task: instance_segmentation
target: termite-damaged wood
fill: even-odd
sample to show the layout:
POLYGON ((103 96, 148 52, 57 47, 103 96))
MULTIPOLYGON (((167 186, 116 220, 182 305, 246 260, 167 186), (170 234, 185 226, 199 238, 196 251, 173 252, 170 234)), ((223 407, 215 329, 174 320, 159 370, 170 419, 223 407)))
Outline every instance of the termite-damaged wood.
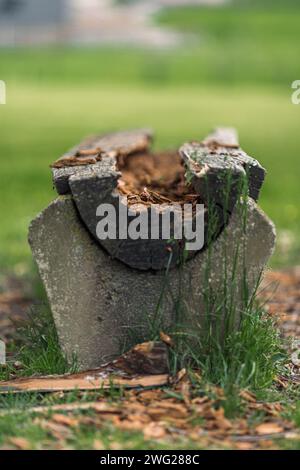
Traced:
MULTIPOLYGON (((209 135, 203 142, 195 142, 184 144, 179 151, 169 151, 154 153, 149 150, 152 134, 147 130, 140 130, 123 132, 86 140, 52 165, 53 179, 59 193, 71 192, 81 218, 91 234, 111 256, 116 258, 133 268, 141 270, 158 269, 175 266, 182 258, 185 241, 183 232, 182 207, 187 204, 192 208, 191 224, 194 230, 196 218, 204 215, 204 244, 202 250, 207 246, 209 225, 211 221, 211 209, 214 213, 214 223, 213 234, 210 227, 210 243, 221 233, 227 218, 226 214, 230 214, 240 193, 241 181, 249 174, 249 195, 256 200, 266 172, 257 162, 240 149, 235 129, 222 128, 209 135), (115 237, 98 237, 97 226, 108 215, 97 211, 103 203, 115 207, 115 237), (122 230, 133 222, 137 223, 139 218, 147 222, 148 231, 135 240, 122 230), (162 236, 162 217, 168 213, 172 213, 170 231, 168 238, 162 236), (158 233, 153 237, 153 214, 157 220, 158 233), (121 226, 118 219, 121 212, 123 216, 121 226), (199 209, 199 203, 204 203, 204 208, 199 209)), ((187 252, 187 259, 193 258, 200 248, 187 252)))
MULTIPOLYGON (((175 238, 175 233, 182 231, 182 205, 188 204, 193 207, 195 218, 200 216, 203 210, 207 228, 207 209, 196 209, 196 204, 201 202, 199 194, 191 193, 185 179, 185 169, 178 152, 168 152, 154 153, 142 151, 129 154, 121 159, 116 156, 106 156, 95 165, 85 167, 75 174, 69 177, 69 186, 80 215, 90 232, 107 251, 111 255, 133 268, 143 270, 153 269, 157 270, 175 266, 181 259, 184 248, 183 237, 170 241, 175 238), (104 203, 113 206, 116 212, 116 234, 114 238, 99 238, 97 232, 97 225, 104 218, 97 212, 97 208, 104 203), (147 222, 148 229, 147 234, 138 239, 132 239, 126 235, 121 234, 123 226, 127 227, 140 216, 147 222), (178 218, 170 216, 170 232, 167 238, 162 237, 162 218, 172 211, 178 218), (153 216, 157 219, 158 234, 153 238, 153 216), (119 214, 123 213, 123 223, 119 226, 119 214)), ((220 231, 222 224, 222 214, 219 210, 220 220, 216 232, 220 231)), ((193 257, 198 250, 189 250, 187 258, 193 257)))
POLYGON ((213 202, 218 204, 223 207, 226 205, 226 210, 231 212, 241 192, 241 187, 246 177, 248 184, 248 190, 249 196, 256 200, 258 199, 260 190, 265 177, 265 169, 260 165, 258 161, 247 155, 239 146, 236 131, 232 129, 223 128, 225 129, 218 129, 207 137, 204 141, 187 143, 182 146, 179 151, 184 161, 187 168, 187 176, 195 192, 199 193, 207 204, 213 202))
MULTIPOLYGON (((89 137, 66 153, 51 165, 52 171, 53 182, 58 194, 63 194, 70 193, 69 178, 74 175, 80 176, 84 166, 88 165, 89 173, 101 176, 102 171, 107 171, 107 166, 110 165, 112 175, 117 176, 115 166, 117 157, 120 160, 133 152, 146 151, 150 146, 152 139, 152 131, 148 129, 141 129, 139 130, 127 131, 108 134, 106 135, 89 137)), ((84 172, 82 177, 86 177, 86 172, 84 172)))

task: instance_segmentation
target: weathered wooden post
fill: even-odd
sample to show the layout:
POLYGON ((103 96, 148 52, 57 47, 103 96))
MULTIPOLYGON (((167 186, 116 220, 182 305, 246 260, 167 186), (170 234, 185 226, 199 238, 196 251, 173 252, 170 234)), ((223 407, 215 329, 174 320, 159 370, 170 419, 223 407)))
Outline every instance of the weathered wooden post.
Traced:
POLYGON ((210 287, 218 291, 224 282, 224 247, 227 254, 226 269, 229 273, 235 270, 237 279, 236 302, 240 301, 242 280, 246 265, 249 288, 253 287, 273 250, 275 235, 274 226, 255 203, 266 173, 259 163, 240 149, 235 131, 228 129, 219 129, 203 141, 184 144, 178 151, 153 153, 150 149, 153 134, 148 130, 127 131, 88 139, 63 156, 52 165, 53 181, 59 196, 31 223, 29 239, 49 300, 62 348, 70 356, 76 352, 81 367, 94 367, 117 355, 137 338, 147 338, 148 323, 155 314, 159 301, 165 325, 170 325, 175 321, 174 301, 179 291, 192 319, 199 322, 204 308, 206 265, 211 264, 210 287), (194 227, 198 217, 203 221, 204 243, 184 253, 186 237, 183 228, 187 221, 194 227), (105 212, 111 207, 115 209, 115 237, 99 237, 99 222, 105 225, 105 212), (238 209, 241 185, 246 177, 249 183, 247 204, 247 225, 242 222, 238 209), (147 229, 140 232, 141 237, 130 237, 127 229, 133 221, 136 227, 144 221, 147 229), (170 212, 174 215, 170 219, 170 237, 165 239, 161 226, 165 214, 170 212), (215 219, 212 235, 208 237, 210 207, 214 208, 215 219), (242 241, 244 253, 236 262, 235 257, 237 244, 242 241), (160 296, 168 268, 168 295, 160 296), (177 217, 187 205, 189 209, 189 218, 177 217), (157 225, 156 236, 153 236, 154 219, 157 225))

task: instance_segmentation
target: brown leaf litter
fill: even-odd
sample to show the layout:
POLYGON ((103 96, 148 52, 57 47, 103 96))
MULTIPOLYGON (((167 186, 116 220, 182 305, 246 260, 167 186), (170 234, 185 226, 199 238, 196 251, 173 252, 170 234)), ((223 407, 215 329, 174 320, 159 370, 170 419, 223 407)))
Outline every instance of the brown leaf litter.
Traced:
POLYGON ((27 293, 28 289, 25 282, 13 276, 4 276, 0 283, 0 337, 8 345, 12 340, 16 341, 18 338, 17 328, 28 319, 27 312, 32 303, 32 297, 27 293))
MULTIPOLYGON (((168 394, 168 389, 157 388, 150 390, 130 390, 126 391, 122 400, 111 402, 99 397, 96 401, 85 403, 79 402, 48 406, 38 406, 26 410, 33 415, 33 423, 39 426, 62 445, 66 447, 67 443, 82 426, 87 426, 91 429, 102 429, 111 424, 116 428, 122 431, 134 431, 142 433, 145 440, 158 441, 162 439, 166 442, 173 443, 179 440, 183 442, 194 442, 195 446, 248 449, 275 448, 274 438, 299 439, 299 435, 294 432, 290 423, 279 416, 267 416, 265 422, 257 425, 250 425, 245 417, 229 420, 225 415, 222 403, 218 398, 213 399, 206 396, 192 398, 191 392, 188 401, 181 400, 168 394)), ((179 394, 182 384, 178 384, 174 390, 179 394)), ((23 441, 12 443, 16 446, 23 445, 23 441)))
MULTIPOLYGON (((67 403, 29 408, 25 411, 34 415, 34 423, 44 429, 55 442, 48 445, 53 448, 68 448, 68 443, 82 426, 88 426, 92 429, 101 429, 110 424, 120 430, 141 432, 145 440, 167 442, 171 445, 176 442, 192 442, 204 448, 265 449, 277 448, 277 443, 280 439, 300 440, 300 435, 296 431, 292 423, 282 417, 283 405, 278 402, 261 402, 250 390, 241 390, 240 397, 244 406, 243 416, 229 420, 225 415, 223 406, 225 398, 222 390, 217 387, 209 387, 199 395, 195 396, 192 385, 185 370, 179 371, 176 377, 169 378, 168 374, 152 375, 159 371, 159 358, 166 358, 165 348, 172 347, 172 339, 165 333, 161 331, 160 343, 138 345, 125 355, 108 365, 101 371, 88 371, 59 378, 55 377, 20 379, 1 384, 2 388, 11 386, 13 382, 15 388, 29 386, 28 391, 34 384, 37 390, 64 390, 80 388, 83 382, 88 389, 102 388, 113 384, 131 388, 124 390, 123 398, 112 402, 103 397, 91 395, 91 401, 67 403), (258 412, 265 416, 262 422, 250 424, 249 418, 258 412), (137 376, 138 367, 142 368, 144 376, 137 376)), ((300 332, 300 268, 267 273, 261 294, 266 300, 266 307, 271 315, 278 315, 278 323, 284 335, 293 334, 298 337, 300 332), (279 284, 274 290, 274 282, 279 284)), ((30 448, 31 444, 20 431, 20 436, 6 440, 8 448, 30 448)), ((285 377, 277 377, 278 387, 287 387, 289 378, 285 377)), ((94 448, 105 448, 100 440, 94 442, 94 448)), ((1 414, 21 412, 17 410, 3 410, 1 414)), ((83 392, 77 391, 79 399, 83 392)), ((61 391, 62 397, 68 392, 61 391)), ((115 442, 116 447, 121 446, 115 442)))
POLYGON ((265 299, 267 312, 277 317, 278 319, 279 328, 285 336, 291 336, 295 338, 300 338, 300 266, 276 271, 268 271, 265 276, 261 288, 261 296, 265 299))

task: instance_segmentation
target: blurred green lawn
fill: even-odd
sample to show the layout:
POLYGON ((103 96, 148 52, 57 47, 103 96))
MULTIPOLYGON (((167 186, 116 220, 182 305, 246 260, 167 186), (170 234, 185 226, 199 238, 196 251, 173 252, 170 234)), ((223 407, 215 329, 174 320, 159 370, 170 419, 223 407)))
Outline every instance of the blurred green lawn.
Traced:
POLYGON ((0 262, 2 267, 28 266, 30 254, 27 244, 27 229, 31 218, 55 197, 48 165, 64 151, 87 134, 115 129, 142 126, 154 127, 157 135, 156 147, 173 147, 188 139, 202 138, 214 125, 232 125, 238 128, 243 148, 262 162, 269 172, 262 192, 261 205, 275 222, 279 230, 281 243, 272 264, 300 262, 299 158, 300 154, 299 128, 300 122, 300 107, 291 104, 291 82, 300 78, 299 62, 300 18, 300 6, 291 0, 287 2, 272 1, 272 8, 266 9, 257 2, 242 2, 244 7, 200 8, 176 9, 159 14, 157 21, 176 28, 195 32, 196 36, 187 45, 176 50, 158 51, 118 48, 73 49, 69 48, 0 50, 0 78, 7 82, 7 105, 0 107, 0 159, 1 163, 0 184, 0 262))

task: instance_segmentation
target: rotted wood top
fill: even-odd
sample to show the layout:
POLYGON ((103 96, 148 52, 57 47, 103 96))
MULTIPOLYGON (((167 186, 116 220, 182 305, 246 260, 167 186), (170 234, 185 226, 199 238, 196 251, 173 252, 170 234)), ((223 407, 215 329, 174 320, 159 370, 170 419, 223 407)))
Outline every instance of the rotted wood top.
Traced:
MULTIPOLYGON (((170 245, 168 240, 158 239, 122 239, 119 235, 119 227, 117 227, 117 238, 101 240, 97 237, 96 228, 99 218, 96 213, 97 207, 104 203, 112 204, 118 213, 120 205, 125 204, 129 223, 143 211, 148 212, 148 219, 151 224, 150 207, 139 203, 134 207, 127 207, 127 197, 119 190, 124 163, 131 155, 139 155, 137 160, 150 158, 150 147, 153 135, 148 128, 93 137, 85 140, 65 154, 52 165, 53 182, 59 194, 71 193, 82 220, 91 234, 109 254, 133 268, 144 270, 152 269, 156 270, 165 268, 170 262, 170 245)), ((192 142, 183 144, 177 153, 181 158, 187 186, 192 194, 194 202, 196 197, 200 202, 205 203, 205 231, 208 225, 208 215, 207 206, 213 203, 217 217, 215 229, 215 239, 224 228, 224 210, 230 214, 240 194, 241 181, 248 177, 250 197, 257 200, 265 175, 265 171, 258 161, 249 156, 240 148, 236 131, 230 128, 219 128, 202 141, 192 142)), ((185 240, 177 240, 172 245, 171 267, 175 266, 181 258, 185 240)), ((157 209, 161 214, 172 201, 168 202, 166 197, 162 196, 163 203, 157 209)), ((188 252, 188 257, 195 256, 196 252, 188 252)), ((174 225, 171 230, 177 230, 174 225)))
POLYGON ((90 175, 105 175, 106 178, 110 176, 114 179, 119 177, 120 173, 116 169, 116 158, 121 159, 132 153, 145 151, 150 147, 153 135, 151 129, 137 129, 139 130, 126 131, 97 136, 93 136, 86 139, 78 145, 74 147, 63 155, 51 165, 52 171, 53 182, 58 194, 65 194, 71 192, 69 184, 69 180, 71 176, 82 177, 86 178, 90 175))

